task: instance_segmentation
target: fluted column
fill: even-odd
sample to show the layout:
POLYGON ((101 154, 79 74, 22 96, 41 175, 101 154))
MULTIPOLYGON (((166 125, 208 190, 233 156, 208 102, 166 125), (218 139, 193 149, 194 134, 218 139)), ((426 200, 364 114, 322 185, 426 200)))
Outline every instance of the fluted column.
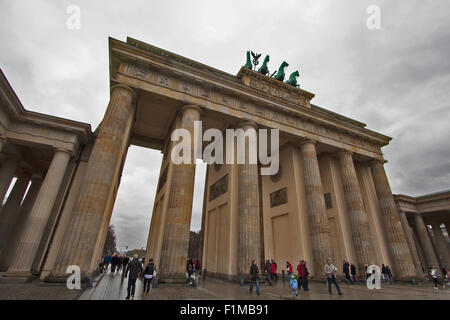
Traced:
POLYGON ((337 154, 339 160, 342 182, 348 217, 350 224, 352 238, 357 260, 357 264, 360 276, 365 274, 364 264, 370 265, 374 263, 374 257, 375 249, 373 245, 367 214, 364 205, 356 172, 353 161, 352 153, 347 151, 341 151, 337 154))
POLYGON ((423 274, 422 268, 420 263, 420 259, 418 254, 414 240, 405 212, 398 210, 398 212, 400 219, 408 244, 412 257, 413 261, 417 274, 420 279, 423 279, 423 274))
POLYGON ((443 235, 440 225, 441 223, 437 221, 433 221, 431 225, 432 227, 435 238, 435 242, 437 254, 439 255, 442 262, 447 270, 449 270, 450 268, 450 248, 443 235))
POLYGON ((434 266, 438 271, 441 276, 440 265, 436 257, 434 251, 433 245, 430 238, 429 233, 421 215, 419 214, 415 214, 414 219, 416 230, 417 235, 425 256, 426 263, 425 270, 426 274, 429 275, 429 271, 430 266, 434 266))
POLYGON ((31 268, 44 232, 55 201, 58 194, 72 154, 68 150, 57 149, 54 154, 53 159, 47 172, 35 202, 34 203, 29 217, 20 236, 15 256, 7 272, 3 277, 29 277, 33 274, 31 268))
POLYGON ((185 273, 191 221, 195 173, 194 132, 194 121, 200 120, 201 109, 194 105, 188 105, 181 108, 182 116, 180 128, 189 131, 191 138, 191 159, 190 164, 183 163, 179 164, 172 164, 171 168, 173 171, 168 192, 168 202, 166 223, 162 243, 160 261, 160 277, 167 282, 185 279, 185 273))
MULTIPOLYGON (((246 139, 245 144, 245 164, 237 164, 238 178, 238 232, 238 274, 242 277, 248 274, 253 260, 257 260, 257 265, 261 264, 260 220, 259 193, 258 176, 259 178, 258 165, 250 163, 249 159, 250 151, 258 148, 250 146, 253 143, 257 144, 256 139, 246 139)), ((256 124, 252 122, 243 122, 239 127, 244 130, 244 133, 254 135, 250 131, 254 131, 255 138, 257 137, 256 124)))
POLYGON ((314 262, 314 277, 317 278, 324 272, 322 271, 327 259, 331 257, 331 243, 330 232, 323 191, 316 150, 316 142, 307 139, 301 146, 302 165, 303 169, 306 204, 308 212, 308 218, 310 226, 310 233, 312 246, 312 250, 314 262))
POLYGON ((17 179, 5 204, 0 213, 0 255, 6 246, 8 238, 18 217, 19 213, 19 209, 21 205, 22 200, 27 189, 30 178, 30 174, 24 171, 20 170, 18 174, 17 179))
POLYGON ((14 176, 17 167, 18 161, 15 159, 7 158, 3 164, 0 168, 0 207, 1 205, 3 200, 14 176))
POLYGON ((91 153, 84 177, 81 183, 81 187, 68 224, 68 228, 58 253, 54 269, 48 280, 53 277, 54 280, 67 277, 66 270, 69 265, 75 265, 79 266, 83 275, 88 274, 96 243, 105 214, 109 214, 108 209, 108 200, 113 189, 115 179, 114 175, 118 166, 122 163, 126 150, 128 138, 133 127, 132 121, 135 115, 135 104, 136 96, 134 90, 124 85, 114 85, 111 89, 111 97, 103 119, 99 127, 97 137, 91 153))
POLYGON ((3 252, 0 257, 0 271, 5 271, 9 266, 11 262, 16 251, 17 246, 20 236, 31 211, 33 205, 40 189, 42 182, 42 177, 38 175, 33 175, 31 179, 31 185, 23 202, 20 208, 17 220, 17 222, 14 226, 10 234, 3 252))
POLYGON ((393 263, 393 267, 392 269, 394 278, 401 280, 411 280, 417 277, 413 261, 400 220, 385 171, 381 161, 378 160, 370 162, 370 166, 379 206, 381 218, 384 226, 387 240, 393 263))

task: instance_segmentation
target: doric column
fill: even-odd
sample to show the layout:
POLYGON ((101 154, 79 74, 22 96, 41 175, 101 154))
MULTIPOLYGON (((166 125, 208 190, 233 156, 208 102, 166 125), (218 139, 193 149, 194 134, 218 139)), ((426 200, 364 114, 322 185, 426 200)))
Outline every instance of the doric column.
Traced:
POLYGON ((331 245, 330 232, 328 222, 322 184, 316 150, 316 143, 311 140, 306 140, 301 145, 301 153, 303 165, 304 184, 305 190, 306 204, 308 212, 312 250, 314 262, 314 277, 318 279, 323 272, 322 271, 327 259, 331 257, 331 245))
POLYGON ((438 270, 439 274, 441 274, 440 270, 440 266, 434 252, 433 245, 430 238, 429 233, 421 215, 419 214, 415 214, 414 219, 416 230, 417 235, 425 256, 426 263, 425 270, 426 274, 429 275, 429 271, 430 266, 434 266, 438 270))
POLYGON ((61 149, 57 149, 54 154, 53 159, 47 172, 37 197, 34 203, 29 217, 27 220, 19 240, 14 258, 6 274, 2 277, 24 277, 29 278, 32 274, 31 268, 44 232, 55 201, 60 189, 71 156, 71 152, 61 149))
POLYGON ((38 194, 40 187, 42 183, 42 177, 38 175, 33 175, 31 179, 31 185, 21 206, 18 215, 17 222, 14 226, 10 234, 3 252, 0 257, 0 271, 6 271, 9 266, 16 251, 17 246, 20 236, 31 211, 33 205, 38 194))
POLYGON ((423 279, 423 274, 424 274, 420 263, 420 259, 418 254, 414 240, 405 212, 398 210, 398 212, 402 226, 403 229, 405 234, 412 257, 417 274, 420 279, 423 279))
POLYGON ((182 115, 180 129, 184 129, 189 132, 191 139, 191 155, 189 164, 184 163, 178 164, 173 163, 172 168, 173 171, 168 192, 168 205, 166 214, 167 218, 162 241, 160 260, 160 277, 167 282, 185 279, 185 272, 189 239, 194 187, 195 171, 194 132, 194 121, 200 120, 201 111, 196 105, 188 105, 181 109, 182 115))
POLYGON ((441 261, 447 270, 450 270, 450 250, 449 246, 444 237, 440 226, 441 223, 438 221, 433 221, 431 225, 435 238, 435 242, 437 254, 438 254, 441 261))
POLYGON ((132 88, 122 85, 114 85, 111 89, 111 97, 103 119, 99 127, 97 137, 91 153, 84 177, 68 225, 69 226, 59 250, 54 270, 50 276, 55 281, 60 278, 64 279, 67 275, 66 270, 68 265, 78 265, 84 276, 88 274, 91 261, 98 236, 101 232, 102 223, 109 207, 108 200, 115 187, 115 173, 121 165, 128 146, 128 138, 133 127, 133 121, 136 109, 135 105, 136 95, 132 88))
POLYGON ((3 164, 0 168, 0 207, 12 180, 14 176, 17 167, 18 161, 15 159, 7 158, 3 164))
POLYGON ((378 160, 370 162, 371 171, 378 200, 381 217, 385 230, 387 240, 393 263, 394 264, 392 269, 394 277, 399 280, 411 280, 417 277, 412 258, 400 220, 385 171, 381 161, 378 160))
POLYGON ((341 151, 337 153, 339 161, 343 188, 349 222, 350 222, 351 232, 357 260, 357 264, 360 276, 365 274, 364 264, 370 265, 374 263, 374 257, 375 249, 372 240, 367 214, 364 205, 356 172, 353 161, 352 153, 348 151, 341 151))
POLYGON ((239 128, 244 130, 245 136, 254 134, 255 139, 245 138, 245 164, 237 164, 238 178, 238 226, 238 273, 241 278, 249 272, 252 260, 257 260, 257 265, 261 264, 261 245, 260 238, 261 234, 260 225, 260 218, 258 172, 258 165, 250 163, 250 153, 252 150, 257 151, 256 147, 249 147, 253 143, 257 144, 257 140, 256 124, 252 122, 244 122, 240 124, 239 128))
POLYGON ((22 200, 27 189, 30 178, 30 174, 24 171, 19 169, 17 179, 5 204, 0 213, 0 255, 6 246, 8 238, 18 217, 19 213, 19 209, 21 205, 22 200))

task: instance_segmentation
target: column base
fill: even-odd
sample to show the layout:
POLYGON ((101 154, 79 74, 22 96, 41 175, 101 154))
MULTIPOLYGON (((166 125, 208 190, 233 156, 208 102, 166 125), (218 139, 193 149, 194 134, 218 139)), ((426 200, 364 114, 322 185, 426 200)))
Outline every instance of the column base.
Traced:
POLYGON ((184 284, 188 282, 187 278, 185 273, 179 273, 181 274, 176 274, 166 275, 156 276, 159 278, 159 282, 161 283, 170 284, 184 284))
POLYGON ((37 278, 36 276, 29 272, 13 272, 9 273, 7 272, 0 278, 0 282, 3 283, 27 283, 31 282, 37 278))

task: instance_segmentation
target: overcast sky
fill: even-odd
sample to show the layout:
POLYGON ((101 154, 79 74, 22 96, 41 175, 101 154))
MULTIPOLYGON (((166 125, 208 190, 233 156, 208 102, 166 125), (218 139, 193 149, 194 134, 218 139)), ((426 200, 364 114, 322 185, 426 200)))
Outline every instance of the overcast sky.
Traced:
MULTIPOLYGON (((390 145, 384 148, 385 158, 389 160, 386 168, 393 192, 413 196, 450 189, 450 24, 450 0, 370 1, 359 0, 269 1, 168 1, 76 1, 1 0, 0 5, 0 66, 21 100, 26 109, 89 123, 94 131, 102 118, 109 100, 108 61, 108 36, 124 41, 129 36, 235 75, 245 62, 245 50, 271 55, 270 70, 275 70, 284 59, 291 64, 288 71, 300 70, 300 87, 317 94, 312 103, 366 123, 371 129, 394 138, 390 145), (381 30, 369 30, 366 24, 368 17, 366 10, 371 4, 381 8, 381 30), (67 29, 67 8, 76 4, 81 10, 81 29, 67 29)), ((161 157, 160 152, 132 146, 129 151, 111 223, 115 225, 119 244, 134 247, 146 246, 161 157)), ((196 177, 192 229, 200 229, 205 167, 200 165, 196 177)))

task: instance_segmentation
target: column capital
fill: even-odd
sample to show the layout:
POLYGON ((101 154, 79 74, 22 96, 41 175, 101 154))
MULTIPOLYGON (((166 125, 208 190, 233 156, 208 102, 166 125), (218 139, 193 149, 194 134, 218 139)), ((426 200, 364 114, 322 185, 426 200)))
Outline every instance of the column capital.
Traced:
POLYGON ((132 103, 136 102, 137 98, 137 94, 135 90, 132 88, 126 85, 118 83, 119 84, 113 84, 115 85, 111 86, 110 93, 112 94, 115 89, 121 88, 126 90, 130 92, 133 98, 132 97, 133 102, 132 103))
POLYGON ((242 121, 238 124, 236 128, 239 128, 244 129, 244 128, 249 126, 253 127, 253 129, 257 130, 258 128, 257 124, 255 122, 251 121, 243 120, 245 121, 242 121))
POLYGON ((367 162, 370 165, 368 166, 373 166, 379 164, 383 165, 388 162, 387 160, 383 159, 374 159, 376 158, 372 159, 367 162))
POLYGON ((180 112, 182 113, 186 110, 189 109, 194 109, 198 111, 201 116, 203 114, 202 110, 199 106, 192 104, 189 104, 185 105, 180 108, 180 112))
POLYGON ((334 152, 334 153, 337 157, 341 157, 348 154, 353 157, 354 152, 344 149, 340 149, 334 152))
POLYGON ((312 144, 316 146, 317 146, 318 142, 314 140, 306 138, 307 139, 303 139, 305 140, 299 142, 299 144, 300 146, 306 144, 312 144))
POLYGON ((74 152, 71 150, 64 149, 60 148, 56 148, 55 151, 55 155, 58 152, 66 153, 67 154, 71 157, 74 156, 74 152))

